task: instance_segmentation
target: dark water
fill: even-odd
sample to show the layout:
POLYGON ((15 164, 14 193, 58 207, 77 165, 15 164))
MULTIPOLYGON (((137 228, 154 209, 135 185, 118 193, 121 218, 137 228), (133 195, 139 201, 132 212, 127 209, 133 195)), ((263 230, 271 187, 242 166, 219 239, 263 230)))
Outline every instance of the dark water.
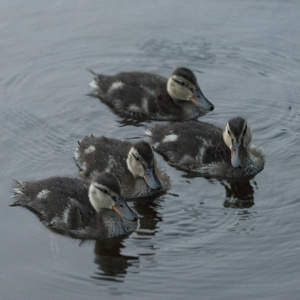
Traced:
POLYGON ((300 178, 300 114, 299 93, 300 71, 300 1, 198 1, 66 1, 4 1, 1 5, 0 20, 1 108, 0 112, 1 132, 0 139, 1 147, 0 166, 2 200, 0 204, 1 259, 0 278, 0 299, 116 299, 298 299, 300 291, 300 178), (194 69, 204 93, 216 106, 215 111, 201 119, 224 127, 230 117, 240 115, 247 118, 252 130, 254 144, 263 147, 266 157, 265 169, 246 185, 231 187, 228 183, 191 176, 170 167, 158 156, 159 164, 170 174, 173 184, 170 193, 153 201, 129 203, 141 217, 138 230, 125 240, 106 243, 91 241, 85 243, 63 236, 49 233, 32 213, 23 208, 10 208, 12 179, 26 180, 44 178, 55 175, 79 176, 73 158, 76 140, 87 134, 142 139, 147 122, 134 127, 125 123, 96 99, 88 97, 88 82, 92 79, 87 69, 110 74, 123 70, 145 70, 168 76, 178 65, 194 69))

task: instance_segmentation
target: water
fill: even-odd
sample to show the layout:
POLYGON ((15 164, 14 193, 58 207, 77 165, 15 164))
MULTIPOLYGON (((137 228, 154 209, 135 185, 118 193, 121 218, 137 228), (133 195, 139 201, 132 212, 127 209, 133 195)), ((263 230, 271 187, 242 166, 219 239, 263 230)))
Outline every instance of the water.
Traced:
POLYGON ((97 297, 131 299, 298 299, 300 291, 299 283, 300 267, 300 198, 299 194, 300 116, 299 94, 300 66, 299 52, 300 40, 300 4, 296 1, 170 1, 82 1, 5 1, 1 5, 0 33, 1 37, 1 102, 0 169, 2 198, 0 212, 1 252, 0 299, 93 299, 97 297), (112 113, 110 109, 96 99, 88 97, 91 75, 87 69, 109 74, 124 70, 145 70, 168 76, 177 66, 186 66, 195 71, 204 94, 216 106, 215 111, 200 119, 224 127, 230 117, 240 115, 246 118, 251 126, 254 144, 263 147, 266 157, 265 169, 246 185, 236 187, 220 181, 191 176, 170 167, 158 156, 159 164, 170 174, 173 184, 169 193, 153 201, 129 203, 140 216, 139 228, 129 238, 109 243, 90 241, 84 243, 61 235, 50 233, 30 211, 10 207, 12 179, 27 180, 59 175, 79 176, 73 158, 76 140, 88 134, 111 136, 121 138, 141 139, 148 123, 130 125, 112 113))

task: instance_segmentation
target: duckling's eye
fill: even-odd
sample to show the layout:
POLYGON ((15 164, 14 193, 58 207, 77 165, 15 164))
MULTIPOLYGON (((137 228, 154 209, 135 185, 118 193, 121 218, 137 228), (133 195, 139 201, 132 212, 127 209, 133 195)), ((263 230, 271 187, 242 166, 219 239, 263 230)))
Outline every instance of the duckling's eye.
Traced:
POLYGON ((185 83, 182 81, 175 79, 174 80, 174 81, 182 86, 185 86, 185 83))
POLYGON ((104 194, 108 194, 108 191, 105 189, 100 189, 104 194))
POLYGON ((100 191, 106 194, 108 194, 108 191, 105 189, 104 189, 97 187, 100 191))
POLYGON ((133 155, 136 160, 136 161, 140 161, 139 157, 137 157, 137 156, 133 154, 133 155))
POLYGON ((229 130, 228 131, 228 135, 231 136, 231 134, 229 130))

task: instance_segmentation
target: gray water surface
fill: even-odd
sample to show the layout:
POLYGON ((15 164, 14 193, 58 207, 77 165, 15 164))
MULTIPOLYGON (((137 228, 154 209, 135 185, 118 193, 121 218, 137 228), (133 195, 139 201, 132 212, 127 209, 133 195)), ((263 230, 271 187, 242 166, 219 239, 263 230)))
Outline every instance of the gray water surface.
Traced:
POLYGON ((300 71, 300 1, 224 1, 220 0, 162 1, 12 1, 4 0, 1 5, 0 32, 1 55, 0 166, 2 200, 0 204, 1 259, 0 278, 0 299, 7 299, 232 299, 298 299, 300 292, 300 191, 299 187, 300 155, 300 108, 299 93, 300 71), (46 178, 52 176, 79 176, 73 157, 76 141, 85 135, 90 134, 137 140, 144 138, 144 130, 156 122, 132 125, 117 116, 97 99, 87 96, 92 75, 86 69, 109 74, 121 71, 139 70, 152 72, 167 76, 178 66, 185 66, 194 70, 204 94, 215 106, 215 111, 200 119, 224 127, 231 116, 241 115, 249 121, 253 135, 253 144, 262 147, 266 156, 266 168, 251 181, 239 186, 232 186, 225 182, 192 176, 168 166, 158 154, 159 165, 169 173, 172 180, 172 189, 165 195, 152 201, 134 201, 129 203, 140 216, 139 228, 132 235, 122 240, 105 243, 98 241, 82 242, 48 231, 28 209, 8 207, 12 200, 12 179, 25 180, 46 178))

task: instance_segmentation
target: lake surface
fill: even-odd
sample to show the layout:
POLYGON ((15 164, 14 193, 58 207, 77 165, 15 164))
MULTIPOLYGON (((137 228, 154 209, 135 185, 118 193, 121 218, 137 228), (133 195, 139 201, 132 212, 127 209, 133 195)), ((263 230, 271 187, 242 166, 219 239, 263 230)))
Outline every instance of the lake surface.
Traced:
POLYGON ((0 299, 9 299, 247 299, 298 299, 300 292, 300 135, 300 97, 299 93, 300 71, 300 1, 224 1, 220 0, 162 1, 13 1, 3 0, 1 6, 0 36, 1 50, 0 166, 2 199, 0 203, 1 260, 0 277, 0 299), (165 195, 152 201, 135 201, 129 203, 140 216, 138 230, 125 239, 108 243, 89 241, 82 243, 78 240, 49 232, 29 210, 9 207, 12 200, 12 179, 25 180, 46 178, 52 176, 79 176, 73 157, 76 141, 88 134, 137 140, 144 138, 144 130, 155 122, 133 125, 121 119, 97 99, 87 96, 92 75, 86 69, 111 75, 120 71, 140 70, 154 72, 167 77, 177 66, 185 66, 194 70, 204 94, 215 106, 215 111, 200 119, 215 124, 223 128, 230 117, 240 115, 246 118, 251 126, 254 144, 263 148, 266 156, 265 169, 252 180, 244 185, 232 186, 225 182, 192 176, 171 167, 157 154, 158 164, 168 172, 172 180, 172 189, 165 195))

